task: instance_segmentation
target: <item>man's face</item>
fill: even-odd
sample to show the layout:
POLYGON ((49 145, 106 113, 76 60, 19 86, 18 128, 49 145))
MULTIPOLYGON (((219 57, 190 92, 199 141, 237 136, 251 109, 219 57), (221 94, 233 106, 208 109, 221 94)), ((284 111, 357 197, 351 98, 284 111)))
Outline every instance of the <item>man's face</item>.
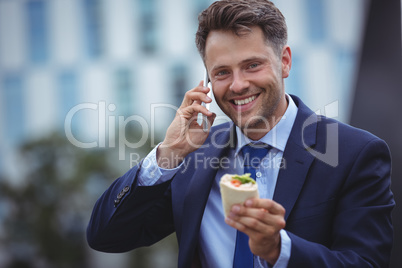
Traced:
POLYGON ((253 27, 251 32, 244 35, 238 36, 230 31, 211 31, 208 36, 206 42, 205 63, 208 70, 215 98, 219 106, 226 115, 233 120, 236 125, 242 129, 245 134, 251 130, 258 130, 262 133, 255 138, 260 138, 273 127, 272 123, 284 114, 287 106, 285 95, 283 79, 288 76, 291 64, 290 48, 286 45, 280 56, 276 55, 273 49, 265 40, 262 31, 259 27, 253 27))

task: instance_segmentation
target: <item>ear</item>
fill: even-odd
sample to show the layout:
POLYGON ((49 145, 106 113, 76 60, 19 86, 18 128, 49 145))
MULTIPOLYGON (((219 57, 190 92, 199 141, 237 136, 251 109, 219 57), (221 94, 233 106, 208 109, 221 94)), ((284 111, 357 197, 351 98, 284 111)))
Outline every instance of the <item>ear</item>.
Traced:
POLYGON ((282 78, 287 78, 289 75, 292 63, 291 52, 291 50, 289 46, 287 45, 285 45, 282 51, 282 78))

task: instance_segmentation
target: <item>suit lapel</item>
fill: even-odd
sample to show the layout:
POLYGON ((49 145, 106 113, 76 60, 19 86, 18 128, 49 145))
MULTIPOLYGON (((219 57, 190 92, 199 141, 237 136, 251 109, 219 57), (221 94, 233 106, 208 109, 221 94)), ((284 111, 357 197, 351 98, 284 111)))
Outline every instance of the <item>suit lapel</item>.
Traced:
POLYGON ((294 147, 286 150, 283 157, 282 167, 279 172, 276 186, 273 199, 284 207, 286 211, 285 219, 286 221, 293 207, 297 200, 306 178, 307 173, 314 158, 312 155, 302 148, 296 145, 290 145, 290 144, 286 147, 294 147))
POLYGON ((210 134, 212 141, 206 142, 210 146, 201 151, 197 151, 198 155, 192 154, 191 164, 195 164, 194 171, 190 180, 189 186, 186 191, 183 207, 182 216, 182 231, 180 235, 181 239, 181 243, 180 247, 188 253, 179 255, 179 262, 183 264, 190 264, 194 255, 197 243, 202 218, 212 185, 220 165, 214 161, 216 161, 226 155, 232 143, 234 130, 233 124, 226 124, 225 128, 221 128, 210 134))
POLYGON ((286 221, 293 208, 298 198, 310 167, 314 159, 314 155, 307 151, 314 146, 316 142, 317 119, 317 115, 308 108, 296 97, 292 96, 293 99, 298 107, 298 113, 284 152, 283 157, 282 166, 279 172, 273 199, 284 207, 286 211, 285 219, 286 221))

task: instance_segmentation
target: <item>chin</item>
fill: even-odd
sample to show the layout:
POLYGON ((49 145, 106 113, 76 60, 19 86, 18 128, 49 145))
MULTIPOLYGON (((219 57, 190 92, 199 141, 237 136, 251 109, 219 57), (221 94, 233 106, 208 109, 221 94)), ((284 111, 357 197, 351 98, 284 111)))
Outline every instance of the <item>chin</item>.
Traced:
POLYGON ((248 120, 244 122, 238 122, 237 120, 236 124, 243 132, 250 131, 261 130, 266 131, 264 130, 269 129, 269 124, 266 118, 256 118, 258 119, 254 119, 248 120))

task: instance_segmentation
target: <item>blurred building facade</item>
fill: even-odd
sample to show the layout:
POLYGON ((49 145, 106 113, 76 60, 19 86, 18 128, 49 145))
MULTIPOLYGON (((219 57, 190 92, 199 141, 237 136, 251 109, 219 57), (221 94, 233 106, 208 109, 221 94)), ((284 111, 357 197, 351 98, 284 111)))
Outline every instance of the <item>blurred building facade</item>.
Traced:
MULTIPOLYGON (((193 87, 202 79, 203 66, 194 44, 198 13, 213 1, 209 0, 186 1, 182 0, 163 1, 155 0, 0 0, 0 140, 0 170, 16 176, 18 172, 14 150, 21 142, 39 137, 51 131, 58 130, 64 131, 66 118, 70 115, 73 137, 85 144, 97 142, 97 146, 109 146, 103 141, 113 127, 119 125, 118 116, 140 115, 151 128, 151 115, 158 134, 166 128, 174 112, 172 107, 164 107, 160 104, 179 105, 184 92, 193 87), (81 103, 81 109, 71 110, 81 103)), ((329 107, 336 108, 329 115, 344 121, 348 121, 354 81, 356 61, 359 57, 359 51, 365 16, 366 1, 360 0, 353 1, 341 0, 284 0, 275 2, 287 19, 289 30, 289 41, 293 54, 293 64, 291 75, 286 81, 286 90, 301 97, 314 109, 323 112, 329 107)), ((212 109, 219 113, 219 108, 213 104, 212 109)))
MULTIPOLYGON (((23 170, 23 163, 19 162, 17 149, 23 142, 41 137, 53 131, 61 131, 79 146, 106 148, 117 146, 112 140, 130 120, 133 125, 145 132, 144 137, 162 137, 185 92, 198 84, 203 75, 203 65, 194 43, 198 13, 214 1, 210 0, 36 0, 0 0, 0 172, 18 183, 19 175, 23 170)), ((283 11, 289 26, 289 44, 292 49, 293 63, 290 77, 285 81, 287 92, 298 95, 315 111, 348 122, 350 114, 355 78, 368 0, 275 0, 276 5, 283 11)), ((214 103, 210 109, 225 118, 214 103)))

